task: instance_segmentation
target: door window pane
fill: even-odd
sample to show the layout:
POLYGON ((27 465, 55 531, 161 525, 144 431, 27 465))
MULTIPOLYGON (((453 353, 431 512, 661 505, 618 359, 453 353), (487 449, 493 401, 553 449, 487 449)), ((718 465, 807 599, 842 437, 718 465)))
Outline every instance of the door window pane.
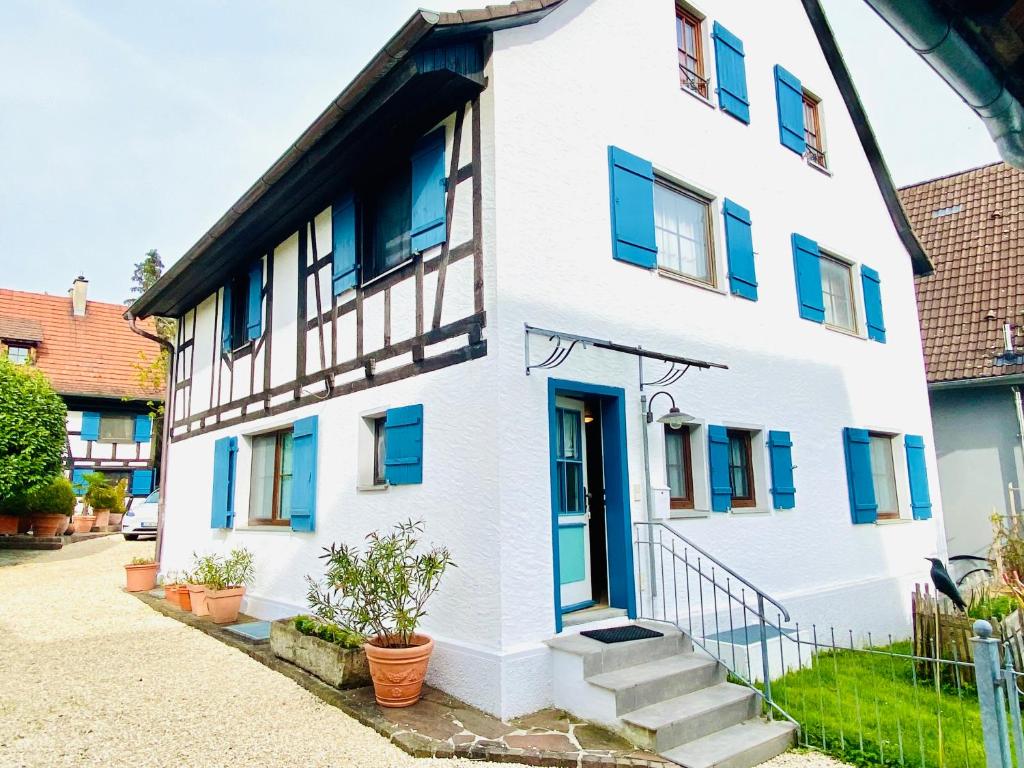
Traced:
POLYGON ((582 414, 575 409, 557 408, 556 413, 558 429, 556 457, 560 514, 580 514, 585 511, 584 494, 582 444, 581 445, 582 414))
POLYGON ((827 324, 853 331, 856 329, 852 284, 852 271, 849 265, 824 255, 820 261, 821 265, 822 287, 825 310, 825 320, 827 324))
POLYGON ((655 221, 659 266, 683 274, 701 281, 711 283, 713 279, 708 234, 708 204, 656 182, 654 190, 655 221))
POLYGON ((872 476, 879 515, 897 516, 899 512, 895 480, 895 472, 891 437, 887 435, 879 435, 871 434, 870 439, 870 445, 872 476))

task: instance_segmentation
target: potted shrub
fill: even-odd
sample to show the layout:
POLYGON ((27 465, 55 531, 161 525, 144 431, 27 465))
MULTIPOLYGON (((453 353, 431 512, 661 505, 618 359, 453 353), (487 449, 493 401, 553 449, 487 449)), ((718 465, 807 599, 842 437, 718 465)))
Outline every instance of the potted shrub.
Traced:
POLYGON ((110 511, 117 506, 117 493, 113 484, 109 482, 104 474, 97 472, 87 473, 84 477, 88 487, 85 497, 85 501, 94 516, 93 527, 104 528, 109 524, 110 511))
POLYGON ((35 536, 53 536, 64 532, 69 517, 73 512, 76 500, 70 481, 61 475, 33 488, 28 494, 27 501, 28 510, 32 517, 32 525, 35 536))
POLYGON ((454 566, 447 548, 433 547, 425 552, 416 552, 424 524, 410 520, 399 524, 389 534, 369 533, 365 555, 349 545, 331 545, 322 556, 327 562, 326 584, 323 588, 311 579, 308 599, 317 616, 369 638, 364 646, 378 704, 387 707, 405 707, 414 704, 420 697, 434 643, 431 637, 415 632, 425 612, 425 603, 437 589, 446 568, 454 566))
POLYGON ((254 577, 253 554, 244 548, 232 550, 226 559, 214 557, 213 562, 214 566, 205 585, 206 605, 210 618, 217 624, 224 624, 234 622, 238 616, 247 585, 251 583, 254 577))
POLYGON ((119 529, 125 512, 125 500, 127 493, 127 487, 128 481, 125 477, 113 485, 115 501, 114 504, 110 509, 109 517, 107 525, 115 527, 119 529))
POLYGON ((154 559, 150 558, 136 557, 130 563, 124 566, 126 574, 126 591, 131 592, 139 592, 153 590, 156 585, 156 577, 158 565, 154 559))
POLYGON ((27 510, 27 499, 26 494, 18 492, 0 501, 0 535, 13 535, 27 532, 31 525, 31 519, 27 510))
POLYGON ((206 585, 215 577, 214 573, 217 566, 216 558, 211 555, 200 556, 193 554, 193 569, 187 580, 187 588, 190 600, 192 613, 198 616, 208 616, 209 612, 206 603, 206 585))
POLYGON ((330 685, 340 689, 363 687, 371 683, 366 655, 362 648, 367 639, 360 634, 323 620, 316 616, 297 616, 272 622, 270 630, 270 646, 275 655, 307 671, 330 685))

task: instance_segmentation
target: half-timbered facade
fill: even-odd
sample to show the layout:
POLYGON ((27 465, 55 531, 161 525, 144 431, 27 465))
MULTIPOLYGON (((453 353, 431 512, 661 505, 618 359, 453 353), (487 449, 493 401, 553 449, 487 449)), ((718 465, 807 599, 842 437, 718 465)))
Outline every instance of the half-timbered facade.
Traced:
POLYGON ((571 627, 636 613, 657 574, 634 552, 635 524, 653 519, 702 546, 791 605, 802 621, 833 619, 865 629, 899 631, 908 616, 903 596, 939 543, 931 432, 913 293, 913 272, 927 271, 817 2, 757 5, 731 0, 686 3, 613 0, 535 0, 474 11, 415 14, 316 121, 130 312, 178 318, 161 543, 163 569, 186 568, 193 552, 245 545, 256 554, 258 579, 247 595, 247 613, 270 618, 304 610, 307 574, 318 575, 321 548, 415 517, 456 559, 425 621, 436 642, 431 682, 488 711, 510 716, 552 704, 549 638, 571 627))

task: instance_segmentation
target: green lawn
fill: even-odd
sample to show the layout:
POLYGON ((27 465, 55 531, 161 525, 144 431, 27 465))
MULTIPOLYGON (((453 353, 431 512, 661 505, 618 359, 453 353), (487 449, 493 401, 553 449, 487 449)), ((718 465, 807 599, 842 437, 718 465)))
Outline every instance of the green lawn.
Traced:
MULTIPOLYGON (((854 651, 835 651, 816 654, 813 663, 772 683, 773 699, 802 725, 801 743, 860 766, 917 766, 937 768, 985 765, 979 710, 974 686, 964 683, 958 687, 950 669, 938 693, 930 670, 915 667, 911 660, 854 651)), ((910 642, 899 642, 880 650, 910 655, 910 642)))

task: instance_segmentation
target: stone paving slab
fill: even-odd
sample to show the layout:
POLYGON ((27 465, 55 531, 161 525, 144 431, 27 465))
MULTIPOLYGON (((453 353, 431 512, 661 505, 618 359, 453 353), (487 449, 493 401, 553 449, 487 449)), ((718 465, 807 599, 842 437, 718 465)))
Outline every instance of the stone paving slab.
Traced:
MULTIPOLYGON (((239 650, 291 679, 310 692, 377 732, 414 757, 464 757, 505 763, 572 768, 663 768, 672 764, 655 754, 638 749, 617 735, 558 710, 548 709, 506 723, 441 691, 426 686, 421 701, 411 707, 399 709, 382 708, 376 704, 372 687, 339 690, 274 655, 266 644, 253 645, 208 620, 180 610, 159 597, 160 591, 136 593, 136 597, 164 615, 174 618, 239 650)), ((238 623, 253 621, 251 617, 240 614, 238 623)))

